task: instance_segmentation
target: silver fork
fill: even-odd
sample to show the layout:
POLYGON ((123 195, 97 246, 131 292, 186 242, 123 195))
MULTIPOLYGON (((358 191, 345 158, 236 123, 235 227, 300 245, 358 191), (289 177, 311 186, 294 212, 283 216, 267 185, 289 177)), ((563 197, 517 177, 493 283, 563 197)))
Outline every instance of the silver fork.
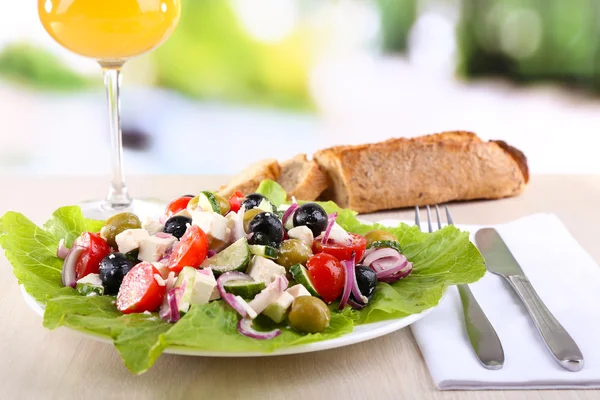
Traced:
MULTIPOLYGON (((479 305, 470 289, 466 284, 457 285, 462 303, 466 330, 469 340, 476 355, 483 366, 488 369, 497 370, 502 368, 504 363, 504 353, 502 345, 495 330, 479 305)), ((430 206, 427 204, 427 214, 428 230, 431 234, 434 230, 432 224, 430 206)), ((415 225, 421 229, 420 220, 420 211, 418 205, 415 209, 415 225)), ((442 229, 442 224, 438 205, 435 206, 438 229, 442 229)), ((446 204, 445 208, 448 225, 454 225, 448 206, 446 204)))

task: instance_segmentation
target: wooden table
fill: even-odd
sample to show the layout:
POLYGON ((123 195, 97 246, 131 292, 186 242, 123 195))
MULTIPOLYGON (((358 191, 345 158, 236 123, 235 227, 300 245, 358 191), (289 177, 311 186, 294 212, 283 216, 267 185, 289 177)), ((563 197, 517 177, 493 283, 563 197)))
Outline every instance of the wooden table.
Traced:
MULTIPOLYGON (((65 328, 49 331, 43 328, 39 317, 24 304, 10 266, 4 257, 0 258, 0 399, 35 398, 113 398, 142 399, 158 398, 255 399, 477 399, 599 399, 599 391, 509 391, 439 392, 434 386, 410 330, 405 329, 378 339, 347 347, 309 354, 261 358, 209 358, 162 355, 150 371, 140 376, 133 376, 124 367, 116 350, 111 346, 84 337, 65 328)), ((599 229, 600 225, 600 176, 535 176, 526 192, 518 197, 499 201, 453 204, 452 211, 456 221, 476 224, 504 222, 536 212, 552 212, 557 214, 584 248, 600 263, 599 229)), ((42 223, 56 207, 104 195, 107 183, 104 178, 54 177, 0 177, 0 214, 10 209, 22 211, 36 222, 42 223)), ((216 187, 225 177, 162 176, 158 177, 131 177, 130 191, 139 196, 157 196, 168 199, 180 194, 216 187)), ((412 219, 412 212, 407 210, 381 213, 366 216, 369 220, 389 217, 412 219)))

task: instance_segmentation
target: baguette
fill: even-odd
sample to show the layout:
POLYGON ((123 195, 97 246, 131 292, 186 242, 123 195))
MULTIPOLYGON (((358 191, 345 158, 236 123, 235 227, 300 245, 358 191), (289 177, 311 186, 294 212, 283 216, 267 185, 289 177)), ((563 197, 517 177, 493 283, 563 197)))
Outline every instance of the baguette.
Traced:
POLYGON ((293 158, 281 163, 281 174, 277 182, 284 188, 288 195, 288 199, 294 197, 299 200, 313 201, 317 199, 322 192, 327 188, 327 176, 321 170, 317 163, 313 160, 307 160, 306 154, 299 154, 293 158))
POLYGON ((410 139, 403 138, 391 139, 380 143, 354 146, 339 146, 319 151, 313 157, 328 176, 330 186, 323 194, 324 200, 333 200, 342 207, 347 207, 361 213, 419 205, 436 204, 457 200, 494 199, 517 195, 525 189, 529 176, 526 158, 520 151, 501 141, 484 142, 472 132, 447 132, 410 139))
POLYGON ((226 198, 229 198, 237 189, 244 194, 254 193, 262 181, 268 179, 276 181, 278 179, 281 173, 281 167, 276 159, 266 159, 253 164, 236 176, 226 185, 220 187, 217 193, 226 198))

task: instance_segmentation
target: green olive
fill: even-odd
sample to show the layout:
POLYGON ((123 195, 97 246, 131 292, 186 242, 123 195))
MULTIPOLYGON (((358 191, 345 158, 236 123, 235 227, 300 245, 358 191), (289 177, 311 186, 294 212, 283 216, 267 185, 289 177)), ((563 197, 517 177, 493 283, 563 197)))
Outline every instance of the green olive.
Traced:
POLYGON ((253 209, 246 211, 243 218, 244 231, 247 233, 249 232, 249 225, 251 220, 257 215, 264 212, 264 210, 257 208, 253 208, 253 209))
POLYGON ((307 244, 300 240, 296 239, 289 239, 282 242, 279 249, 279 255, 276 262, 287 269, 293 265, 298 264, 302 264, 304 265, 313 254, 312 250, 307 244))
POLYGON ((365 236, 367 240, 367 246, 374 242, 381 241, 398 241, 398 239, 391 233, 384 230, 376 230, 368 232, 365 236))
POLYGON ((230 210, 230 205, 227 199, 220 195, 215 193, 213 193, 219 205, 221 215, 226 215, 230 210))
POLYGON ((132 213, 127 212, 114 215, 104 222, 105 223, 100 232, 101 237, 105 239, 110 246, 116 249, 117 245, 115 239, 118 234, 128 229, 139 229, 142 225, 138 217, 132 213))
POLYGON ((296 298, 292 304, 288 317, 289 322, 292 327, 301 332, 308 333, 316 333, 321 332, 326 329, 329 325, 331 318, 330 310, 324 302, 317 297, 307 296, 302 296, 297 298, 296 298))

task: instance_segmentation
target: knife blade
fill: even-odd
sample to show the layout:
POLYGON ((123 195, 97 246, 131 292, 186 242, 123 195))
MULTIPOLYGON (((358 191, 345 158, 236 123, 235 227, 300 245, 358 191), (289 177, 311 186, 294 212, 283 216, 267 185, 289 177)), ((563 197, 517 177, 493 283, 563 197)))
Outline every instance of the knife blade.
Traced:
POLYGON ((579 348, 573 339, 545 305, 540 298, 518 263, 497 231, 492 228, 485 228, 478 231, 475 235, 475 242, 484 258, 489 271, 506 279, 511 287, 515 291, 527 310, 543 340, 556 361, 564 368, 573 372, 579 371, 583 368, 584 362, 583 356, 579 348))

